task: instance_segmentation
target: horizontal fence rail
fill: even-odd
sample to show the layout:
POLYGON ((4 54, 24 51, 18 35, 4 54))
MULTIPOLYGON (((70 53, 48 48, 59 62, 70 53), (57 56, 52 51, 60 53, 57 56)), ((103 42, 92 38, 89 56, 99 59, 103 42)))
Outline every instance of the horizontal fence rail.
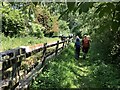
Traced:
POLYGON ((26 52, 26 47, 22 47, 13 49, 3 52, 0 53, 0 87, 1 87, 0 89, 6 90, 10 89, 11 90, 18 89, 27 88, 30 83, 30 82, 37 74, 41 72, 44 66, 45 62, 46 59, 47 61, 47 58, 51 57, 58 54, 61 50, 62 50, 72 41, 72 37, 68 37, 62 41, 58 41, 55 43, 50 44, 44 43, 44 45, 43 46, 39 46, 36 48, 28 52, 27 50, 26 52))

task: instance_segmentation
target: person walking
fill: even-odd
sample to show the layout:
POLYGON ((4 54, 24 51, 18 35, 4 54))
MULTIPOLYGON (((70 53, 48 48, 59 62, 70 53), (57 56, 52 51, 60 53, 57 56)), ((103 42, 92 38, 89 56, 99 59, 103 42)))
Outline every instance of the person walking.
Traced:
POLYGON ((86 59, 86 56, 90 47, 90 39, 86 36, 88 35, 84 35, 83 39, 82 40, 82 49, 83 55, 83 59, 86 59))
POLYGON ((79 59, 80 51, 80 39, 77 35, 76 37, 75 46, 75 59, 79 60, 77 59, 79 59))

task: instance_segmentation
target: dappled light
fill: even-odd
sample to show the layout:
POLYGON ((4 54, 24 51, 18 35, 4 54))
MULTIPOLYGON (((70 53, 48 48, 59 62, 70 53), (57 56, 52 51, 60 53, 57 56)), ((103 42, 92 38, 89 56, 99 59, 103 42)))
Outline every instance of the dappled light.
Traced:
POLYGON ((28 1, 24 2, 24 1, 17 2, 17 1, 10 2, 7 0, 7 2, 0 2, 2 8, 0 8, 1 17, 0 22, 1 20, 0 47, 0 89, 7 90, 21 90, 25 89, 32 90, 37 90, 53 88, 78 88, 82 89, 87 88, 120 88, 120 77, 119 73, 120 69, 120 1, 116 2, 86 2, 88 1, 82 2, 65 2, 58 2, 55 0, 55 2, 48 2, 49 0, 44 2, 40 1, 36 2, 28 1))
POLYGON ((115 70, 115 68, 110 66, 111 65, 107 65, 102 62, 99 65, 95 62, 91 62, 91 60, 90 59, 82 60, 84 59, 79 59, 78 61, 74 59, 74 51, 73 44, 66 49, 58 56, 55 58, 50 60, 44 70, 42 74, 39 74, 39 77, 34 80, 31 86, 31 90, 33 89, 48 88, 82 88, 117 88, 119 87, 119 83, 118 82, 120 79, 118 80, 119 75, 118 70, 115 70), (70 55, 68 56, 66 58, 66 55, 70 55), (114 85, 113 83, 114 81, 114 85))

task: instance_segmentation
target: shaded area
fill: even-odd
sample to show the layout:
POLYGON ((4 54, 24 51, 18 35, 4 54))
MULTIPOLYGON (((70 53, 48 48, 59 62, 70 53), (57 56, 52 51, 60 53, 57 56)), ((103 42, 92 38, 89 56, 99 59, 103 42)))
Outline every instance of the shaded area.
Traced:
MULTIPOLYGON (((41 74, 32 82, 31 87, 30 85, 31 90, 35 89, 38 90, 41 88, 120 88, 120 79, 118 70, 116 69, 111 65, 107 65, 102 62, 97 61, 89 60, 89 58, 85 60, 84 61, 81 57, 78 61, 74 59, 74 51, 73 44, 71 44, 68 48, 63 51, 60 55, 55 58, 50 60, 47 65, 44 69, 42 74, 41 74)), ((82 53, 81 54, 82 56, 82 53)))

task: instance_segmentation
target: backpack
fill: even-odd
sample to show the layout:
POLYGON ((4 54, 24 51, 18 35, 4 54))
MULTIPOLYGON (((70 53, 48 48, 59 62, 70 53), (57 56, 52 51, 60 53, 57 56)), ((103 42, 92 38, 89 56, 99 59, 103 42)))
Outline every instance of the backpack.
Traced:
POLYGON ((83 41, 83 47, 89 47, 89 39, 88 38, 84 38, 83 41))
POLYGON ((76 48, 80 48, 80 42, 76 42, 75 44, 76 48))

